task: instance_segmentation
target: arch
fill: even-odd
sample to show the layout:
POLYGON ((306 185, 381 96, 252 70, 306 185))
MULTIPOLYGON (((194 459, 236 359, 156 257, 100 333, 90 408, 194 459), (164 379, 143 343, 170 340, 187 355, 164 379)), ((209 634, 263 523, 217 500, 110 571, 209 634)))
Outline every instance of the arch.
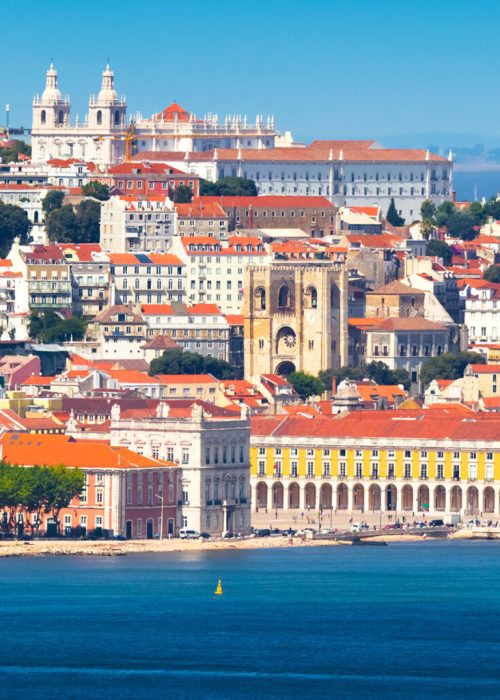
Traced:
POLYGON ((408 484, 403 486, 401 494, 401 510, 408 511, 413 511, 413 487, 408 484))
POLYGON ((422 485, 418 488, 417 497, 417 503, 419 511, 429 511, 430 507, 430 496, 429 489, 427 485, 422 485))
POLYGON ((353 510, 359 510, 364 511, 364 488, 362 484, 355 484, 353 488, 353 510))
POLYGON ((257 508, 267 508, 268 500, 268 485, 264 482, 258 482, 256 489, 256 504, 257 508))
POLYGON ((96 114, 96 121, 97 125, 101 125, 102 123, 102 111, 100 110, 98 110, 96 114))
POLYGON ((446 488, 442 485, 438 485, 434 490, 434 511, 446 511, 446 488))
POLYGON ((386 499, 386 510, 391 511, 396 511, 398 503, 397 494, 397 489, 395 485, 391 484, 386 487, 385 493, 386 499))
POLYGON ((456 485, 452 487, 450 497, 450 510, 454 512, 460 511, 462 507, 462 488, 456 485))
POLYGON ((287 376, 296 370, 294 363, 289 361, 283 361, 277 365, 275 372, 281 376, 287 376))
POLYGON ((279 288, 278 299, 278 308, 285 309, 290 308, 291 302, 291 296, 289 287, 285 283, 279 288))
POLYGON ((57 117, 58 124, 62 125, 64 122, 64 112, 61 110, 59 110, 58 115, 58 119, 57 117))
POLYGON ((311 308, 315 309, 318 305, 318 295, 316 287, 311 285, 306 289, 305 296, 305 304, 306 308, 311 308))
POLYGON ((255 291, 255 302, 256 310, 266 310, 266 290, 262 287, 258 287, 255 291))
POLYGON ((373 511, 377 510, 378 512, 381 508, 381 490, 379 484, 372 484, 369 488, 369 492, 368 496, 369 500, 368 508, 373 511))
POLYGON ((36 224, 40 223, 39 222, 39 212, 37 211, 34 212, 33 222, 36 224))
POLYGON ((114 125, 116 126, 120 125, 120 110, 115 110, 113 120, 114 125))
POLYGON ((479 511, 479 492, 476 486, 471 486, 467 489, 466 498, 466 507, 472 515, 479 511))
POLYGON ((300 508, 300 488, 297 482, 292 482, 289 486, 288 494, 289 496, 289 509, 296 509, 300 508))
POLYGON ((309 509, 316 509, 316 488, 315 484, 311 483, 307 483, 305 487, 305 507, 309 509))
POLYGON ((46 110, 42 110, 41 113, 41 124, 46 124, 46 110))
POLYGON ((491 486, 487 486, 484 490, 483 495, 483 512, 488 513, 495 513, 495 491, 491 486))
POLYGON ((346 484, 340 483, 337 489, 337 510, 347 510, 348 506, 348 488, 346 484))
POLYGON ((297 340, 295 331, 289 326, 284 326, 278 330, 276 337, 276 352, 278 355, 295 353, 297 340))
POLYGON ((320 492, 320 509, 332 509, 332 487, 330 483, 325 483, 321 485, 320 492))
POLYGON ((148 518, 146 522, 146 538, 149 539, 153 539, 154 535, 154 525, 153 520, 152 518, 148 518))
POLYGON ((284 488, 282 482, 275 482, 272 487, 272 505, 273 509, 282 509, 284 505, 284 488))

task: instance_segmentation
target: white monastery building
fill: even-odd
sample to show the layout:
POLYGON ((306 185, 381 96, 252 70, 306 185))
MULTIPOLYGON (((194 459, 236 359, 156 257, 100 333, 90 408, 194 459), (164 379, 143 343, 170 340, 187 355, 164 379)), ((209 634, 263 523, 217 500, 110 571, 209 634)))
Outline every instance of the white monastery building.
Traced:
POLYGON ((158 113, 147 118, 137 113, 126 119, 126 98, 119 98, 114 86, 114 74, 108 65, 103 72, 101 88, 96 98, 91 95, 88 112, 83 122, 70 123, 70 97, 63 97, 58 85, 57 72, 52 64, 47 72, 45 91, 33 101, 32 158, 33 162, 45 162, 54 158, 78 158, 95 163, 101 169, 134 158, 164 162, 211 181, 230 176, 239 176, 254 179, 260 194, 309 195, 324 196, 338 206, 378 205, 385 214, 393 196, 400 214, 410 223, 418 218, 421 202, 428 198, 437 204, 452 197, 452 153, 447 158, 421 149, 388 149, 373 140, 346 141, 332 140, 314 141, 308 145, 294 143, 291 133, 280 134, 275 128, 274 117, 263 118, 260 114, 253 123, 238 115, 227 116, 222 121, 211 113, 200 119, 174 102, 158 113))

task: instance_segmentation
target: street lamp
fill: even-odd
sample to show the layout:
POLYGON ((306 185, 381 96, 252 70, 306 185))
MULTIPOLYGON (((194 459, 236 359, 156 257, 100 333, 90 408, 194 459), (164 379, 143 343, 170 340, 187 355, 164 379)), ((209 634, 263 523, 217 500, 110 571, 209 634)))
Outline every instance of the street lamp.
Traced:
POLYGON ((161 506, 160 527, 160 540, 164 539, 163 538, 164 515, 164 498, 161 494, 156 494, 157 498, 162 501, 161 502, 161 506))

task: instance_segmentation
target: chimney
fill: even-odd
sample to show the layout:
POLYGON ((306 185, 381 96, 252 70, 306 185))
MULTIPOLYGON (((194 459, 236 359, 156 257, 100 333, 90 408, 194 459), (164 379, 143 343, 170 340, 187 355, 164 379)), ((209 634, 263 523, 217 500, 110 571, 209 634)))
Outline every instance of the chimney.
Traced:
POLYGON ((337 381, 335 375, 333 375, 332 380, 331 393, 332 391, 332 397, 335 396, 335 395, 337 391, 337 381))

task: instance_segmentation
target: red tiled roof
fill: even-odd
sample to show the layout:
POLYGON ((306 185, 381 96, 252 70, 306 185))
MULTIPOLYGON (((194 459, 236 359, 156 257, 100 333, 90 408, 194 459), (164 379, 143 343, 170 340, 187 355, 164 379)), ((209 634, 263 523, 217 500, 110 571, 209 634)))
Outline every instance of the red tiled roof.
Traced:
POLYGON ((180 384, 200 384, 202 383, 207 384, 218 383, 219 381, 210 374, 160 374, 155 376, 155 378, 164 384, 171 384, 175 383, 180 384))
POLYGON ((244 325, 244 315, 230 314, 226 316, 226 321, 227 321, 229 325, 244 325))
POLYGON ((224 207, 251 208, 281 208, 288 209, 292 208, 309 209, 335 209, 335 207, 326 197, 318 196, 284 195, 259 195, 258 197, 254 196, 203 196, 196 199, 196 201, 211 202, 215 202, 224 207))
POLYGON ((500 374, 500 364, 471 364, 470 367, 473 372, 477 374, 500 374))
POLYGON ((187 311, 189 315, 222 315, 222 312, 216 304, 204 303, 199 303, 188 307, 187 311))
POLYGON ((156 119, 167 121, 172 121, 176 120, 180 122, 188 122, 191 114, 174 101, 160 112, 155 115, 156 119))

